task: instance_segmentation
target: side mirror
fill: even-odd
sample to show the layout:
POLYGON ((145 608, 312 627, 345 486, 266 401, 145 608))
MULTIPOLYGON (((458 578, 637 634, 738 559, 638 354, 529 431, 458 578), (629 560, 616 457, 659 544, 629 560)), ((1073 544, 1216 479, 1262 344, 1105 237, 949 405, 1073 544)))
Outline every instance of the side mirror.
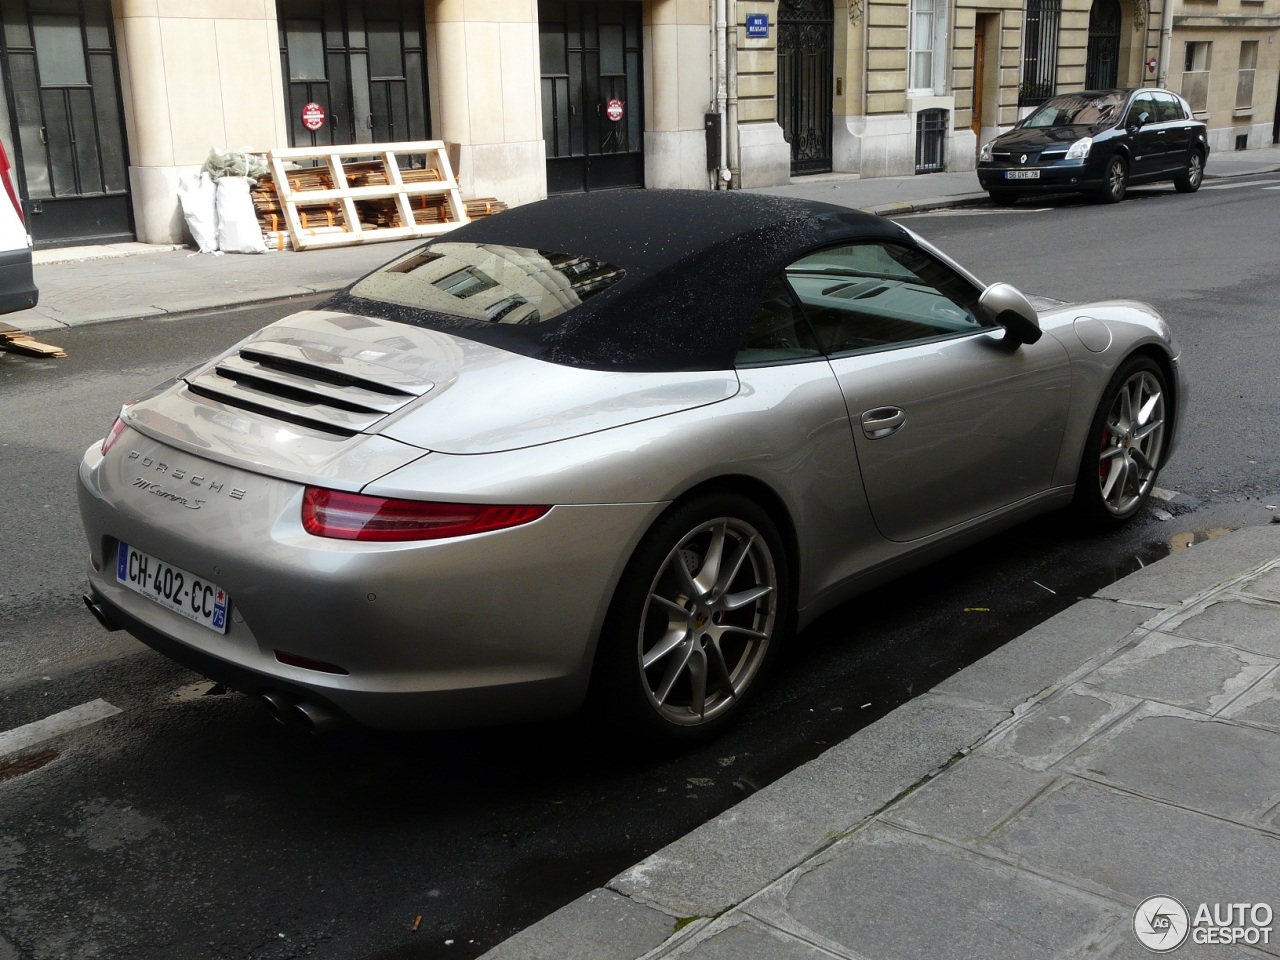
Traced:
POLYGON ((986 288, 979 300, 979 307, 987 318, 1005 329, 1009 340, 1019 344, 1032 344, 1038 341, 1042 336, 1037 313, 1025 296, 1011 284, 997 283, 986 288))

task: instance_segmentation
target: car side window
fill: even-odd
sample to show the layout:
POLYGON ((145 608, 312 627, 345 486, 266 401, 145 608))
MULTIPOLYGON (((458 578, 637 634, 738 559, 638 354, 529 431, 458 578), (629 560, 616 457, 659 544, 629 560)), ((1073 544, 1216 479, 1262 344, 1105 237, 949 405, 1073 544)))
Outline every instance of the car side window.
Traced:
POLYGON ((1137 126, 1141 115, 1146 113, 1146 123, 1154 123, 1160 121, 1155 104, 1149 96, 1144 96, 1134 100, 1126 119, 1126 125, 1130 127, 1137 126))
POLYGON ((802 305, 823 349, 830 354, 877 350, 973 333, 988 328, 977 307, 981 291, 954 271, 917 247, 891 242, 864 242, 826 248, 801 258, 785 269, 787 280, 802 305))
POLYGON ((1184 119, 1180 105, 1172 95, 1161 93, 1153 93, 1152 96, 1156 103, 1158 118, 1161 122, 1170 122, 1184 119))
POLYGON ((779 275, 771 281, 749 326, 743 344, 736 357, 736 365, 769 364, 818 357, 822 355, 818 342, 804 314, 783 277, 779 275))

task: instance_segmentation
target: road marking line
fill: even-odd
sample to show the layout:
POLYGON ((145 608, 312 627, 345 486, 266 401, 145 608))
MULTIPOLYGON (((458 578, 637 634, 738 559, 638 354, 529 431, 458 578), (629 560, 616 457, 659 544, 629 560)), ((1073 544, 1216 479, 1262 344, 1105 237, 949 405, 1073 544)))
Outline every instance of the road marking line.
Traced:
POLYGON ((0 733, 0 757, 6 756, 65 733, 87 726, 123 711, 100 698, 40 720, 0 733))
MULTIPOLYGON (((1219 184, 1207 185, 1201 188, 1207 190, 1216 190, 1239 189, 1251 187, 1257 187, 1266 184, 1271 184, 1280 183, 1280 181, 1272 179, 1270 180, 1263 180, 1246 183, 1219 184)), ((1277 189, 1274 187, 1263 187, 1263 189, 1277 189)))

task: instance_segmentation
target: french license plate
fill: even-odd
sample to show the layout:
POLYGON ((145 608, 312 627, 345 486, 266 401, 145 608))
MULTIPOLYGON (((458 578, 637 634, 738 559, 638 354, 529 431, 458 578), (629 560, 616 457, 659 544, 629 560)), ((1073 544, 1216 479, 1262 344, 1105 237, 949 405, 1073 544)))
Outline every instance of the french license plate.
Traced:
POLYGON ((226 634, 229 599, 224 591, 215 584, 197 577, 188 571, 164 562, 120 541, 117 560, 117 581, 126 587, 193 621, 222 634, 226 634))
POLYGON ((1007 180, 1031 180, 1040 178, 1040 171, 1037 169, 1029 170, 1008 170, 1005 175, 1007 180))

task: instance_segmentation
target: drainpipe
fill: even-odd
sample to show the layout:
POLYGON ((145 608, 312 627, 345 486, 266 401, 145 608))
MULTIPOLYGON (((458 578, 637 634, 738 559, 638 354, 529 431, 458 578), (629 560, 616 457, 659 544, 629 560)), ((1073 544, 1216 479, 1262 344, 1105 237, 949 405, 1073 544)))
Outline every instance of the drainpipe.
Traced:
POLYGON ((727 165, 731 178, 729 185, 731 189, 737 189, 741 187, 738 124, 738 23, 736 7, 736 0, 728 0, 729 19, 732 25, 728 30, 728 84, 725 138, 727 142, 727 165))
POLYGON ((1159 66, 1157 78, 1157 86, 1168 89, 1169 60, 1171 56, 1174 10, 1175 0, 1163 0, 1161 35, 1159 54, 1159 66))
POLYGON ((725 126, 727 99, 727 0, 716 0, 714 17, 716 82, 715 101, 715 113, 719 115, 721 126, 719 165, 717 172, 716 189, 724 189, 731 178, 727 160, 727 133, 725 126))

